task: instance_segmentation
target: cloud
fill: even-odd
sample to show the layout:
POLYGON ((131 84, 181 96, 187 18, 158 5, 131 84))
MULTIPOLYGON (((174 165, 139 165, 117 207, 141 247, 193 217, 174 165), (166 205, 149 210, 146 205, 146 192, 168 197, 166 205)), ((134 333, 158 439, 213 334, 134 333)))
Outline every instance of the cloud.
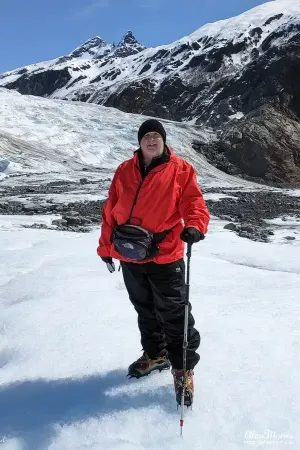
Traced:
POLYGON ((89 4, 88 4, 82 8, 75 11, 71 13, 70 14, 67 18, 67 20, 77 20, 89 17, 90 15, 94 14, 97 10, 101 9, 106 8, 109 6, 109 0, 98 0, 94 2, 89 4))

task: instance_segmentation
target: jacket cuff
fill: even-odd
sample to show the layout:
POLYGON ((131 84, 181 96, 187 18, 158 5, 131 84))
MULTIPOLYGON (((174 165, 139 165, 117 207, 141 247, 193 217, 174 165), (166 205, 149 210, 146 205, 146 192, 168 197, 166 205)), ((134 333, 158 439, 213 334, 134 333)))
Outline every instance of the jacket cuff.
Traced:
POLYGON ((98 256, 103 257, 109 257, 111 256, 110 251, 109 252, 106 248, 98 246, 100 247, 97 248, 97 252, 98 256))

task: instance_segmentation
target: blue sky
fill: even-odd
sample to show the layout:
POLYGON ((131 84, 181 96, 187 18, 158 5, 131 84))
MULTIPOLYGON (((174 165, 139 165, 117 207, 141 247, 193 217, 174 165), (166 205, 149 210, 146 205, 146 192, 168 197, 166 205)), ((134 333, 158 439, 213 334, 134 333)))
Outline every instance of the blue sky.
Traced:
POLYGON ((148 47, 156 46, 170 43, 193 32, 204 24, 233 16, 266 2, 265 0, 53 0, 49 1, 33 0, 1 0, 0 9, 0 73, 29 64, 55 58, 69 53, 83 42, 97 35, 110 43, 119 41, 128 30, 132 31, 137 39, 148 47))

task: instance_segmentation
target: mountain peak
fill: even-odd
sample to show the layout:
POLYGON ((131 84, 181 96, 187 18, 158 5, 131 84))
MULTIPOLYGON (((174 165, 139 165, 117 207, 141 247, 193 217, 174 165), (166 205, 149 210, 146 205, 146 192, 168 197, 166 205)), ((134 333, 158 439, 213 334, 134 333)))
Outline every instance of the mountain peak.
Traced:
POLYGON ((127 56, 135 54, 140 52, 146 48, 143 44, 139 43, 130 30, 126 32, 126 33, 116 47, 114 44, 109 44, 98 36, 93 37, 85 42, 68 55, 68 58, 95 59, 95 58, 99 59, 105 56, 114 57, 119 57, 123 58, 127 56))
POLYGON ((112 47, 103 40, 103 39, 98 36, 96 36, 88 40, 81 45, 72 52, 71 52, 69 56, 76 58, 88 58, 88 59, 96 57, 100 57, 109 52, 111 48, 112 47))
POLYGON ((145 50, 145 46, 139 42, 137 40, 133 34, 132 31, 128 30, 116 47, 113 53, 114 58, 115 57, 124 57, 138 53, 144 50, 145 50))
POLYGON ((128 30, 120 42, 120 43, 124 43, 129 44, 138 43, 138 42, 134 36, 132 32, 133 31, 128 30))

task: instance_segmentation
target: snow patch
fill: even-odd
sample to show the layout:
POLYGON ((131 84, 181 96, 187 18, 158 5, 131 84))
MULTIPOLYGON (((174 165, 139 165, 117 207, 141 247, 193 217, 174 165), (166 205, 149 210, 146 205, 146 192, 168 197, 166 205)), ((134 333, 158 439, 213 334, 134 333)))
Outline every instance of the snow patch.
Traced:
POLYGON ((234 114, 228 116, 231 120, 234 119, 238 119, 238 120, 243 118, 244 116, 245 115, 241 112, 238 112, 234 114))

